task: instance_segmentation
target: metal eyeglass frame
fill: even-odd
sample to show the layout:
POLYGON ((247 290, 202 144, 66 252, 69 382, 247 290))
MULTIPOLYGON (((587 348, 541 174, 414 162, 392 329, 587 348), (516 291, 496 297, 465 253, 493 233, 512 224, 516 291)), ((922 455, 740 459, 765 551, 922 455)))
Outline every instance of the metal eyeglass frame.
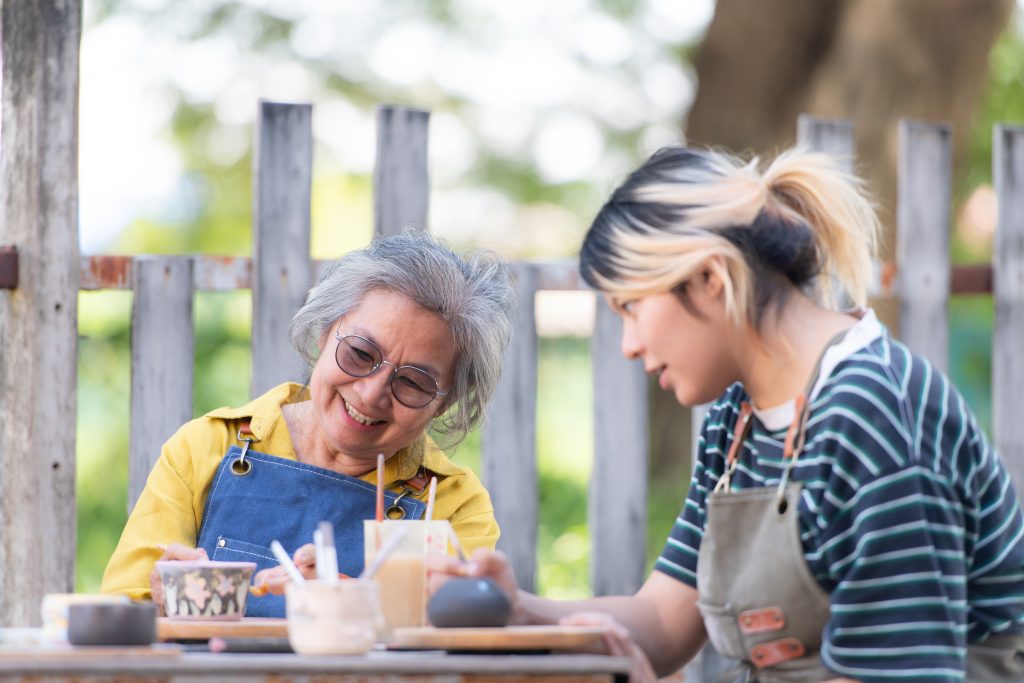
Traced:
MULTIPOLYGON (((396 401, 409 408, 414 409, 426 408, 438 397, 446 397, 449 392, 440 390, 438 382, 432 375, 421 368, 411 365, 397 365, 385 359, 379 346, 370 340, 360 335, 350 334, 342 336, 337 330, 334 337, 338 343, 335 352, 335 361, 339 368, 346 374, 350 376, 360 378, 372 376, 385 364, 390 365, 393 369, 388 379, 387 384, 396 401), (421 405, 410 405, 401 399, 396 392, 392 380, 399 371, 406 368, 419 372, 431 379, 434 383, 436 390, 428 401, 421 405), (341 343, 349 337, 360 339, 376 350, 380 359, 368 373, 362 375, 354 374, 343 367, 338 357, 341 343)), ((425 391, 425 395, 430 393, 425 391)))

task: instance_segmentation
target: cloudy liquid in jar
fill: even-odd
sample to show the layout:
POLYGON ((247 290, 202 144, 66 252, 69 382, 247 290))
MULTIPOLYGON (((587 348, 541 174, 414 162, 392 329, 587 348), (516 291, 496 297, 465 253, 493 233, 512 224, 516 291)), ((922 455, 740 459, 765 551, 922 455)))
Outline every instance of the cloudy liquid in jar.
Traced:
POLYGON ((384 562, 375 577, 380 589, 381 605, 386 627, 390 631, 397 627, 420 626, 425 624, 426 597, 426 589, 424 557, 420 555, 395 553, 384 562))
POLYGON ((374 577, 380 589, 380 601, 387 632, 399 627, 416 627, 426 625, 427 588, 425 558, 434 555, 443 555, 447 552, 449 535, 451 528, 447 520, 388 520, 379 523, 368 519, 364 523, 364 557, 367 565, 371 564, 382 544, 392 535, 404 529, 404 535, 393 553, 384 562, 374 577))

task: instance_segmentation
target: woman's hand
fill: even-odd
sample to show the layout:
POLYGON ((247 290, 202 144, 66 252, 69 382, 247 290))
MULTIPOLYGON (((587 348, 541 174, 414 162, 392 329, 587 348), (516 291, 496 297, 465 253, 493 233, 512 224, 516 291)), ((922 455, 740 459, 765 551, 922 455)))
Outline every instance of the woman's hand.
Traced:
MULTIPOLYGON (((158 545, 157 547, 164 551, 158 561, 171 560, 208 560, 208 555, 204 548, 194 548, 174 543, 166 546, 158 545)), ((159 571, 154 567, 149 576, 152 599, 156 604, 159 616, 165 616, 164 603, 164 595, 162 581, 159 571)))
MULTIPOLYGON (((253 585, 250 591, 255 595, 260 596, 269 593, 280 595, 284 593, 285 587, 291 580, 283 566, 279 565, 259 572, 253 577, 253 585)), ((302 575, 308 580, 316 580, 316 553, 314 544, 305 544, 295 551, 292 559, 302 575)))
POLYGON ((443 583, 453 576, 462 577, 484 577, 493 579, 509 600, 515 622, 519 589, 513 570, 505 554, 501 552, 478 548, 467 562, 448 556, 432 556, 427 558, 428 582, 429 593, 433 594, 443 583))
POLYGON ((658 679, 649 660, 643 651, 633 640, 628 630, 608 614, 597 612, 581 612, 559 620, 561 625, 580 626, 600 626, 606 629, 603 638, 604 645, 608 654, 615 656, 627 657, 631 660, 630 683, 655 683, 658 679))

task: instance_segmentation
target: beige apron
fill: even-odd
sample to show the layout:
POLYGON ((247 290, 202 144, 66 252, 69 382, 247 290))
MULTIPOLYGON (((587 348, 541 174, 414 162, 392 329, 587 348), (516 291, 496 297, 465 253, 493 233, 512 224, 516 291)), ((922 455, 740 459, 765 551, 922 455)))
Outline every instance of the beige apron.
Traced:
MULTIPOLYGON (((752 409, 743 403, 727 458, 726 469, 714 491, 708 497, 705 529, 699 552, 697 572, 698 605, 711 643, 720 654, 740 661, 740 665, 719 678, 720 683, 732 681, 743 673, 743 680, 761 683, 817 683, 837 676, 823 666, 820 656, 821 637, 829 617, 829 597, 808 569, 799 533, 798 512, 801 484, 789 482, 790 472, 802 447, 808 410, 802 397, 797 398, 796 415, 785 440, 784 455, 787 461, 779 486, 729 492, 730 479, 749 428, 752 409)), ((1024 682, 1024 635, 993 635, 980 644, 967 647, 967 681, 981 683, 1024 682)))

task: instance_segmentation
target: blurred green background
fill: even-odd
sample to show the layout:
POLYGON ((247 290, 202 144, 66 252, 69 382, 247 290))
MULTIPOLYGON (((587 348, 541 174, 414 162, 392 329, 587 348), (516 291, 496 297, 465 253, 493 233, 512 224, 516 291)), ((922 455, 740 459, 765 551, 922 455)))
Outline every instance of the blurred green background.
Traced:
MULTIPOLYGON (((527 130, 509 138, 514 120, 486 118, 508 104, 501 73, 473 73, 475 80, 495 79, 484 95, 435 79, 406 80, 353 66, 325 48, 317 52, 315 22, 325 3, 223 2, 167 2, 160 0, 97 0, 86 3, 82 61, 83 252, 90 253, 208 253, 247 255, 251 250, 251 137, 257 96, 303 99, 355 129, 346 137, 325 119, 314 119, 313 257, 330 258, 367 243, 371 234, 371 168, 346 158, 345 146, 372 150, 373 106, 384 101, 431 108, 432 228, 458 247, 490 246, 511 258, 572 258, 587 222, 617 178, 655 147, 682 138, 682 118, 692 98, 694 57, 711 19, 714 2, 693 2, 686 22, 662 1, 569 3, 609 45, 625 40, 633 51, 614 60, 578 47, 554 21, 544 44, 560 45, 577 70, 568 76, 591 94, 521 93, 516 101, 538 97, 527 130), (110 46, 127 35, 156 60, 202 45, 206 51, 164 71, 153 69, 137 79, 155 119, 160 150, 170 155, 172 171, 157 171, 158 158, 141 159, 139 168, 169 176, 169 191, 149 208, 123 207, 122 213, 94 211, 87 205, 87 191, 102 180, 97 157, 116 153, 113 140, 90 142, 107 110, 86 96, 95 90, 115 96, 98 74, 109 63, 130 59, 110 46), (283 82, 302 81, 302 88, 237 88, 237 74, 269 65, 288 65, 283 82), (642 111, 619 111, 590 92, 605 88, 642 111), (196 68, 227 73, 212 85, 195 84, 196 68), (673 35, 658 34, 658 19, 677 18, 673 35), (545 125, 544 108, 557 108, 561 123, 545 125), (93 238, 86 228, 95 215, 104 235, 93 238), (659 101, 658 88, 679 91, 659 101), (588 106, 597 113, 577 127, 588 106), (589 164, 573 166, 570 162, 588 154, 589 164)), ((95 592, 126 518, 131 294, 126 292, 87 292, 80 295, 77 591, 95 592)), ((579 597, 589 595, 586 501, 593 442, 591 365, 586 331, 553 329, 540 343, 538 430, 541 514, 538 589, 548 596, 579 597)), ((988 60, 988 75, 955 180, 954 258, 962 264, 990 259, 992 221, 987 221, 992 122, 1024 120, 1024 44, 1016 18, 1001 34, 988 60)), ((195 414, 248 401, 250 300, 248 292, 196 295, 195 414)), ((395 50, 385 27, 399 15, 405 25, 430 29, 401 35, 415 47, 425 35, 487 49, 494 21, 474 3, 430 2, 369 3, 379 24, 350 49, 372 62, 370 47, 395 50)), ((951 373, 987 429, 990 425, 991 298, 956 298, 951 307, 951 373)), ((653 562, 681 504, 687 483, 689 443, 678 443, 677 457, 652 463, 647 536, 648 563, 653 562)), ((453 454, 455 461, 479 468, 479 434, 472 434, 453 454)), ((519 41, 515 10, 507 10, 509 29, 501 40, 519 41)), ((555 312, 581 307, 579 298, 552 305, 555 312)), ((564 31, 584 22, 563 11, 564 31)), ((128 205, 132 190, 105 190, 128 205)), ((104 130, 117 134, 117 119, 104 130)))

